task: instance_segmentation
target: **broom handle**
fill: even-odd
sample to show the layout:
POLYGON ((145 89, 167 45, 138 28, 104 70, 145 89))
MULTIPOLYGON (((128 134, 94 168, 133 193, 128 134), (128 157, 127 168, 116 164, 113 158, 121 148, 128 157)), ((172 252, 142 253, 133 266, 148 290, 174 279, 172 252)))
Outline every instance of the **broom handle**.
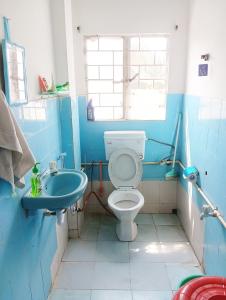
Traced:
POLYGON ((181 118, 181 113, 180 113, 178 118, 177 127, 176 138, 175 143, 175 147, 173 159, 173 164, 172 168, 176 167, 175 166, 176 157, 178 142, 179 133, 181 118))

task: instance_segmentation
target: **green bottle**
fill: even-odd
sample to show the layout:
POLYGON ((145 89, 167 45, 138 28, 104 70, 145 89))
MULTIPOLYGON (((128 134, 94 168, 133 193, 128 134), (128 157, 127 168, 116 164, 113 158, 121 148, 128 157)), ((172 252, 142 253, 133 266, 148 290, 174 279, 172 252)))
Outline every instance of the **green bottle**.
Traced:
POLYGON ((36 197, 40 196, 41 192, 41 182, 39 170, 37 166, 37 165, 41 163, 36 163, 32 169, 31 184, 31 195, 32 197, 36 197))

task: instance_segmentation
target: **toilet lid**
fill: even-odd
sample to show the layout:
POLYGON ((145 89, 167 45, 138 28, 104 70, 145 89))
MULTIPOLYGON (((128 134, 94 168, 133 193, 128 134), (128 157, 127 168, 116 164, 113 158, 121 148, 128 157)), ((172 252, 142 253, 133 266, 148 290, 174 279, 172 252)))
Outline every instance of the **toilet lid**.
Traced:
POLYGON ((108 168, 109 176, 112 183, 117 189, 122 188, 136 188, 140 182, 141 181, 142 173, 142 164, 140 159, 138 155, 134 150, 127 148, 122 148, 113 152, 111 156, 110 156, 108 168))

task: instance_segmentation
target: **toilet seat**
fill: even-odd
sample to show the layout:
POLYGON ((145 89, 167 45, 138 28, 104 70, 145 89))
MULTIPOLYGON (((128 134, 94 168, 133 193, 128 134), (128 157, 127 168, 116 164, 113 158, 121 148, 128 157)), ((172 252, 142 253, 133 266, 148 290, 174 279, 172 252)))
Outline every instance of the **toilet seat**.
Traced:
POLYGON ((141 181, 142 173, 142 164, 140 159, 138 155, 134 150, 127 148, 121 148, 113 152, 109 160, 108 169, 109 176, 112 183, 117 189, 127 189, 136 188, 140 182, 141 181))
POLYGON ((118 190, 113 191, 109 196, 108 201, 109 206, 110 204, 111 209, 121 211, 129 211, 127 212, 133 211, 139 209, 143 206, 144 202, 144 198, 143 196, 137 189, 123 190, 118 189, 118 190), (120 202, 126 199, 134 203, 135 204, 131 207, 121 207, 117 204, 120 202))

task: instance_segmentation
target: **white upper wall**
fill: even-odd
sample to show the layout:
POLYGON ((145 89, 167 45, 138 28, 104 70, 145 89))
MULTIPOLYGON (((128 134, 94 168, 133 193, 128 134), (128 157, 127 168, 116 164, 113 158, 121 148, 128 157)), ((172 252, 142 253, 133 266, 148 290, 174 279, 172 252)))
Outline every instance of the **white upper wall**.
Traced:
POLYGON ((106 34, 124 34, 161 33, 170 34, 170 63, 169 86, 169 93, 183 93, 185 85, 186 62, 187 48, 187 28, 189 9, 189 0, 122 0, 72 0, 73 16, 73 23, 74 29, 79 25, 81 29, 80 34, 75 32, 76 58, 77 90, 78 94, 86 94, 85 75, 83 44, 83 39, 84 35, 106 34), (179 25, 179 29, 175 31, 175 25, 179 25))
POLYGON ((216 97, 226 97, 225 81, 226 59, 225 61, 226 49, 226 0, 191 0, 190 24, 189 43, 188 63, 187 84, 186 93, 199 96, 216 97), (209 77, 198 77, 198 65, 205 62, 200 59, 201 55, 206 53, 210 53, 209 68, 209 77))
POLYGON ((51 15, 49 0, 22 0, 18 1, 8 0, 0 0, 0 39, 4 38, 2 17, 5 16, 10 18, 10 29, 12 41, 25 47, 26 55, 26 67, 27 75, 28 95, 29 99, 33 99, 37 97, 39 91, 38 80, 38 75, 41 75, 45 77, 50 81, 52 72, 54 75, 54 55, 52 39, 52 31, 50 13, 51 15))

